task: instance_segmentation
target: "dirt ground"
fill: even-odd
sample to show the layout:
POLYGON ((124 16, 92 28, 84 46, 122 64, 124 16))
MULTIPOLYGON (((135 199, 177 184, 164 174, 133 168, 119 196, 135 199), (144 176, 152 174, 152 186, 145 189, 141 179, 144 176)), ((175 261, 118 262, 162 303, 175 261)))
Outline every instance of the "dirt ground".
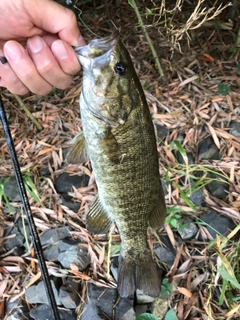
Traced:
MULTIPOLYGON (((100 36, 108 34, 114 28, 109 21, 109 16, 120 31, 122 40, 132 56, 134 64, 146 94, 147 101, 155 122, 167 128, 169 133, 158 145, 161 177, 168 182, 168 193, 165 198, 168 208, 177 208, 183 217, 197 218, 209 209, 213 209, 232 220, 237 228, 240 220, 240 138, 229 133, 229 124, 233 121, 240 121, 240 35, 239 27, 240 4, 238 0, 235 10, 227 8, 214 20, 207 21, 195 29, 202 17, 197 18, 185 33, 186 26, 195 7, 191 1, 185 1, 180 11, 172 11, 176 2, 170 1, 161 18, 158 14, 162 1, 147 1, 142 2, 139 8, 145 25, 156 51, 165 76, 160 77, 154 58, 132 7, 125 1, 106 1, 107 5, 97 2, 80 1, 76 4, 82 11, 81 18, 91 31, 100 36), (184 164, 180 165, 173 155, 171 142, 177 140, 180 134, 183 137, 181 143, 183 149, 193 155, 195 170, 215 170, 223 175, 229 183, 228 199, 220 199, 209 194, 202 180, 200 186, 205 196, 205 207, 196 207, 185 201, 180 192, 178 186, 185 192, 189 186, 188 169, 193 176, 193 167, 184 164), (210 135, 221 154, 220 160, 198 160, 198 143, 210 135)), ((71 144, 73 137, 81 131, 81 121, 79 111, 79 97, 81 90, 81 73, 74 77, 71 87, 63 91, 57 90, 46 96, 28 95, 21 98, 28 109, 41 125, 43 130, 38 130, 22 109, 14 96, 4 89, 0 90, 7 113, 8 120, 23 174, 29 173, 39 193, 43 207, 31 197, 30 202, 39 233, 61 225, 71 226, 73 237, 86 241, 96 262, 95 266, 83 273, 71 270, 72 274, 85 285, 98 271, 101 275, 101 282, 95 276, 94 283, 100 286, 107 274, 107 262, 103 260, 96 244, 107 247, 109 242, 103 237, 90 235, 85 228, 84 217, 97 191, 89 165, 67 165, 64 161, 63 153, 71 144), (75 191, 74 196, 81 205, 78 214, 62 205, 54 186, 55 179, 63 172, 76 173, 83 172, 89 176, 92 183, 87 187, 75 191), (40 176, 40 169, 47 166, 51 174, 47 177, 40 176)), ((229 287, 237 300, 229 301, 227 289, 223 303, 219 306, 219 297, 223 289, 224 280, 219 273, 217 266, 219 259, 225 257, 230 261, 233 255, 236 265, 232 264, 238 284, 240 280, 239 243, 239 232, 235 232, 227 241, 225 237, 212 238, 204 225, 198 225, 202 241, 196 238, 180 244, 175 240, 177 232, 169 223, 156 234, 167 234, 178 253, 172 268, 166 271, 166 275, 173 286, 174 292, 169 298, 169 306, 174 309, 179 319, 199 320, 214 319, 240 319, 239 290, 235 287, 229 287), (220 292, 216 294, 216 286, 220 292)), ((33 279, 36 272, 36 260, 27 260, 5 251, 0 265, 0 297, 3 293, 5 298, 24 295, 24 284, 26 280, 33 279)), ((14 174, 3 132, 0 129, 0 177, 8 177, 14 174)), ((0 244, 4 242, 4 228, 13 222, 11 214, 6 214, 6 204, 0 202, 0 244)), ((88 40, 96 37, 79 21, 83 37, 88 40)), ((15 211, 15 219, 21 215, 18 203, 10 203, 15 211)), ((120 244, 119 234, 113 229, 112 242, 120 244)), ((48 270, 57 272, 60 266, 51 262, 48 270)), ((201 7, 212 8, 212 1, 204 1, 201 7)), ((158 238, 149 234, 151 244, 158 243, 158 238)), ((110 283, 106 280, 104 286, 115 286, 114 280, 110 283)))

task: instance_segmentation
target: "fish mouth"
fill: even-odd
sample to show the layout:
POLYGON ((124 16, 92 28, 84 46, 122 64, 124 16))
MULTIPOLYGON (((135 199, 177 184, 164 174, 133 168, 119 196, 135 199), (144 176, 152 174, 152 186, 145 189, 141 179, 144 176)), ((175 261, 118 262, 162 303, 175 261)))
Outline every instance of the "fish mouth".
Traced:
POLYGON ((77 47, 74 49, 77 54, 81 57, 90 58, 92 59, 97 58, 102 56, 106 53, 108 52, 115 47, 119 40, 119 31, 115 30, 113 33, 108 36, 96 39, 91 40, 86 46, 77 47))

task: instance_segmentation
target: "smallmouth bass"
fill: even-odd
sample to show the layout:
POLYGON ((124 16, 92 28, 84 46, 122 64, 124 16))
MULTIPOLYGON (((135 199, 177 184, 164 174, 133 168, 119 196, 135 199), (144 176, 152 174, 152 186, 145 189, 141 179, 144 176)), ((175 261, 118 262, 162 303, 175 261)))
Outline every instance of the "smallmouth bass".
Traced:
POLYGON ((158 228, 164 223, 166 208, 159 173, 158 156, 154 128, 144 93, 133 66, 130 55, 120 40, 118 31, 107 37, 90 41, 88 45, 76 49, 79 60, 83 68, 83 79, 82 92, 80 98, 80 108, 83 131, 77 138, 67 158, 68 163, 80 163, 85 161, 88 152, 98 188, 98 196, 92 205, 87 217, 87 229, 92 233, 106 233, 114 220, 121 236, 121 250, 118 274, 118 289, 120 296, 127 297, 133 294, 138 289, 149 296, 158 297, 160 292, 160 281, 157 269, 147 242, 147 229, 149 224, 152 228, 158 228))

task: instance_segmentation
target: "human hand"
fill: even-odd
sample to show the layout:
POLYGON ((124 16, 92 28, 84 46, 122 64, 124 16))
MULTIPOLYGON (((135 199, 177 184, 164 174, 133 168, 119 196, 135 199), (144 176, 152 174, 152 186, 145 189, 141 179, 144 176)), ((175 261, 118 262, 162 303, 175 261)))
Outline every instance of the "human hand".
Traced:
POLYGON ((0 86, 7 88, 10 92, 22 95, 31 92, 42 95, 49 93, 53 87, 64 89, 68 87, 72 80, 72 75, 76 74, 80 69, 80 65, 72 46, 81 46, 85 44, 78 28, 75 16, 71 10, 67 9, 51 0, 0 0, 0 10, 1 14, 0 25, 0 56, 5 56, 9 62, 4 64, 0 63, 0 86))

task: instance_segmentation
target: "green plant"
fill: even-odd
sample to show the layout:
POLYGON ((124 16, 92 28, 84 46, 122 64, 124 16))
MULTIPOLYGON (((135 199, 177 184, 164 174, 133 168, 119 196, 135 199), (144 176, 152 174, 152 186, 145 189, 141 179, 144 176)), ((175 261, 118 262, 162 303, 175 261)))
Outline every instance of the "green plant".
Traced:
POLYGON ((161 288, 161 296, 163 299, 167 299, 173 292, 172 284, 170 283, 169 282, 168 278, 164 278, 162 281, 161 288))
POLYGON ((34 200, 37 203, 41 206, 44 207, 44 206, 40 199, 40 195, 39 194, 36 186, 31 178, 30 173, 28 170, 24 175, 24 184, 27 191, 34 200))
POLYGON ((158 319, 155 315, 147 313, 143 313, 145 314, 142 314, 136 317, 136 320, 158 320, 158 319))
POLYGON ((9 201, 5 193, 4 188, 5 183, 11 178, 6 178, 8 179, 1 179, 0 182, 0 206, 2 206, 2 202, 4 201, 6 203, 7 207, 11 213, 12 211, 13 213, 13 209, 9 202, 9 201))
POLYGON ((182 209, 174 207, 171 207, 167 208, 167 216, 165 220, 166 225, 167 224, 170 224, 173 228, 177 229, 181 229, 181 230, 185 228, 187 224, 188 223, 183 223, 182 219, 182 215, 178 214, 183 211, 182 210, 182 209))
POLYGON ((239 239, 236 241, 232 240, 239 232, 240 228, 240 224, 226 237, 217 235, 216 239, 215 239, 209 244, 209 248, 213 249, 217 254, 217 265, 213 273, 213 282, 209 287, 209 296, 208 305, 210 310, 212 292, 217 285, 220 290, 220 294, 218 303, 220 306, 224 303, 227 305, 229 310, 227 314, 227 319, 232 319, 233 315, 236 314, 240 315, 240 262, 239 258, 240 254, 240 243, 239 239))
POLYGON ((228 85, 224 83, 219 83, 218 86, 218 93, 224 96, 226 96, 230 91, 230 89, 228 85))
POLYGON ((178 320, 178 319, 173 309, 170 309, 166 314, 164 320, 178 320))

